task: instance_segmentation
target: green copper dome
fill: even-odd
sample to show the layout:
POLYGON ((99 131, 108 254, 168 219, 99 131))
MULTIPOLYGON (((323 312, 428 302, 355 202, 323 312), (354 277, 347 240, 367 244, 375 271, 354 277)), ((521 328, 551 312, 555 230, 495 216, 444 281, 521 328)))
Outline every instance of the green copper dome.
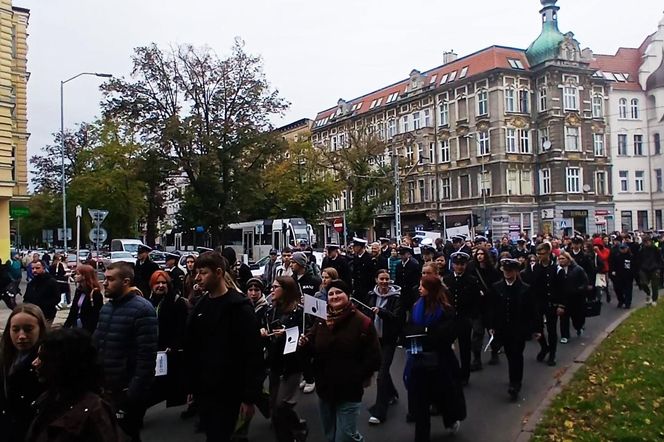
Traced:
POLYGON ((560 45, 564 39, 564 35, 558 30, 557 12, 560 8, 556 6, 557 0, 540 0, 544 8, 540 12, 543 21, 542 26, 542 30, 539 36, 530 46, 526 51, 527 58, 531 67, 542 63, 551 60, 558 58, 560 45))

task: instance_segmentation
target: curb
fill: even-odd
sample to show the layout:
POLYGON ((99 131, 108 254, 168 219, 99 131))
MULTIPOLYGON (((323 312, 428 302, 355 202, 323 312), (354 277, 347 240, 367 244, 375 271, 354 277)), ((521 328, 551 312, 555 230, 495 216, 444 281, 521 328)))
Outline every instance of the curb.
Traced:
POLYGON ((558 378, 546 393, 544 398, 529 417, 527 422, 523 425, 519 434, 514 440, 514 442, 528 442, 533 435, 537 426, 546 411, 555 398, 571 380, 577 371, 581 368, 596 349, 606 338, 614 332, 617 327, 635 311, 646 306, 644 306, 627 310, 623 313, 613 322, 606 327, 578 356, 574 358, 573 363, 565 368, 564 374, 558 378))

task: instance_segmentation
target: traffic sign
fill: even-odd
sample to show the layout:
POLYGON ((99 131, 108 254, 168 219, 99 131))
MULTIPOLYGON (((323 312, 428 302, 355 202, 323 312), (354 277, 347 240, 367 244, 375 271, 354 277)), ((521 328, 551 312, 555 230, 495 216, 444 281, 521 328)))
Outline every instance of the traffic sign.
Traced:
POLYGON ((103 222, 109 213, 109 211, 108 210, 98 209, 88 209, 88 211, 93 221, 94 222, 100 224, 103 222))
POLYGON ((90 241, 95 243, 98 242, 102 243, 105 242, 108 237, 108 233, 107 232, 104 228, 100 227, 96 227, 96 228, 91 229, 89 233, 89 237, 90 241))
POLYGON ((24 218, 29 216, 30 214, 30 209, 27 207, 10 207, 10 216, 13 218, 24 218))
MULTIPOLYGON (((57 231, 57 237, 59 241, 63 241, 64 239, 64 231, 62 228, 58 228, 57 231)), ((70 241, 72 240, 72 230, 71 228, 67 228, 66 232, 67 234, 67 240, 70 241)))
POLYGON ((338 233, 342 233, 344 230, 343 219, 341 218, 336 218, 335 220, 334 218, 333 225, 334 228, 338 233))

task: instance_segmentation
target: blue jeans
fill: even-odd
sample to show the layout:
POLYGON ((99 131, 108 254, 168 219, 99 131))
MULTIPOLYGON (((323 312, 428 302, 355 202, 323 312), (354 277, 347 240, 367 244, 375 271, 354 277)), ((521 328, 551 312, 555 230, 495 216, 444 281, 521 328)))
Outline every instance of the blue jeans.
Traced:
POLYGON ((335 404, 319 399, 319 408, 324 432, 328 442, 360 442, 365 441, 363 437, 357 430, 357 420, 360 410, 361 402, 346 402, 335 404))

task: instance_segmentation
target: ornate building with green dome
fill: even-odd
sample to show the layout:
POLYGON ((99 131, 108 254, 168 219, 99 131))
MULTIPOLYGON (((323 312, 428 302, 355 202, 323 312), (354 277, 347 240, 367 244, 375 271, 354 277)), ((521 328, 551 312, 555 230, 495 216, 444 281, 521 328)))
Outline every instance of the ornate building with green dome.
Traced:
MULTIPOLYGON (((600 75, 571 32, 561 32, 558 23, 560 10, 556 0, 541 0, 542 30, 526 50, 494 45, 462 57, 446 52, 442 65, 423 71, 412 68, 403 80, 349 100, 339 99, 335 105, 318 113, 312 125, 312 143, 332 157, 338 152, 352 148, 362 134, 385 142, 386 152, 374 159, 376 164, 389 164, 399 158, 400 199, 379 209, 368 237, 396 236, 396 211, 400 212, 401 233, 412 233, 418 229, 433 230, 470 227, 475 233, 488 232, 494 237, 543 234, 570 235, 575 231, 585 234, 611 231, 615 228, 611 183, 611 161, 607 128, 607 80, 600 75)), ((329 241, 342 241, 331 226, 351 205, 348 191, 331 199, 326 209, 325 238, 329 241)))

